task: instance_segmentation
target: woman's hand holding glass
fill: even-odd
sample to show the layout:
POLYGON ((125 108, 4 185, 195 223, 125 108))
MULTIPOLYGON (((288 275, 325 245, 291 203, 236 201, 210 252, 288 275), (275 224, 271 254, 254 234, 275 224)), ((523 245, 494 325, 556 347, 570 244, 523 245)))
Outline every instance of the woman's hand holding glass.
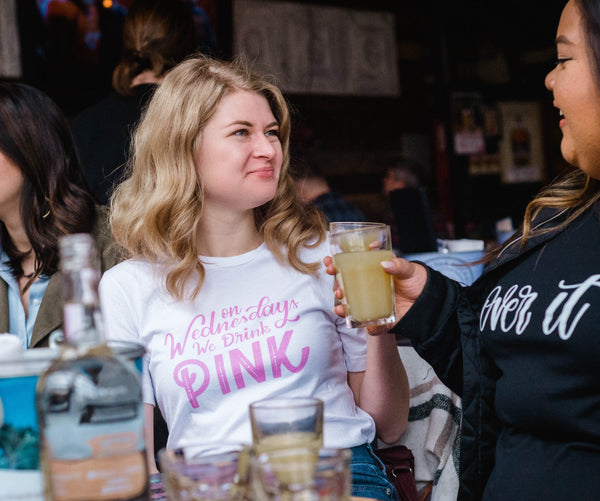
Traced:
MULTIPOLYGON (((394 280, 394 290, 396 313, 398 319, 402 318, 406 312, 410 309, 423 290, 427 280, 427 270, 423 265, 413 262, 408 261, 402 258, 394 257, 391 261, 382 261, 382 267, 385 272, 393 276, 394 280)), ((336 281, 334 288, 334 296, 336 300, 335 313, 343 318, 346 315, 345 306, 337 303, 343 298, 343 293, 336 281)), ((327 256, 323 261, 327 273, 335 277, 337 272, 336 268, 331 257, 327 256)), ((370 333, 378 333, 379 328, 368 328, 370 333)))

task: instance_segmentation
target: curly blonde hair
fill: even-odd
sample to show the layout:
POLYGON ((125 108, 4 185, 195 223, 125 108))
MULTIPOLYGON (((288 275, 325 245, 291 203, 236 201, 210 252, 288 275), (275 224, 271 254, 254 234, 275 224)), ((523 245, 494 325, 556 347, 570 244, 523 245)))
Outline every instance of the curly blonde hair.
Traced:
POLYGON ((290 115, 285 99, 277 87, 253 72, 241 61, 225 62, 198 55, 183 62, 170 72, 154 94, 133 137, 128 177, 116 190, 111 200, 111 225, 114 237, 133 257, 141 257, 154 264, 167 264, 166 289, 176 299, 194 299, 201 289, 205 274, 204 267, 198 258, 197 233, 203 210, 204 197, 202 180, 197 174, 193 156, 203 130, 225 95, 236 90, 253 92, 265 97, 279 125, 283 156, 280 178, 274 199, 254 210, 256 225, 266 244, 278 261, 288 264, 302 273, 315 273, 321 263, 304 263, 299 256, 302 247, 314 247, 325 239, 325 219, 315 207, 305 206, 298 200, 289 168, 290 115), (195 276, 194 288, 186 287, 195 276))
POLYGON ((562 209, 568 209, 572 211, 560 227, 567 225, 596 203, 600 197, 599 182, 578 169, 569 172, 553 183, 543 189, 527 206, 522 227, 524 239, 531 238, 535 231, 532 227, 532 222, 543 208, 548 207, 562 209))
POLYGON ((500 255, 506 246, 510 246, 515 240, 520 239, 520 244, 523 249, 527 241, 532 238, 542 234, 556 231, 564 228, 597 203, 600 198, 600 182, 578 169, 573 169, 564 174, 542 189, 536 197, 527 205, 520 230, 504 243, 486 253, 484 257, 475 263, 490 263, 500 255), (536 228, 533 223, 535 219, 544 208, 562 209, 570 211, 567 216, 558 226, 536 228))

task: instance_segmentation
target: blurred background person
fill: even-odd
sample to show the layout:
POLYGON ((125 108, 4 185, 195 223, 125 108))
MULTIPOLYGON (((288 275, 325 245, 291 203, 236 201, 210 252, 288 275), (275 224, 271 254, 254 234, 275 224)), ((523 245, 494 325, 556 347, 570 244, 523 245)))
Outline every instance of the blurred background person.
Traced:
POLYGON ((84 232, 93 234, 101 259, 102 272, 118 261, 117 249, 112 247, 105 209, 96 207, 79 164, 66 118, 56 104, 40 90, 20 83, 0 81, 0 332, 19 335, 24 349, 48 345, 51 333, 62 326, 62 300, 58 242, 61 236, 72 233, 84 232))
POLYGON ((400 157, 390 162, 385 171, 382 181, 382 190, 385 196, 385 205, 384 220, 391 228, 393 247, 397 255, 413 253, 436 251, 437 247, 429 205, 426 191, 421 185, 420 177, 423 171, 423 166, 412 158, 400 157))
POLYGON ((314 163, 308 163, 302 162, 296 165, 294 176, 298 195, 303 203, 313 205, 323 212, 328 222, 353 221, 366 221, 365 215, 356 205, 344 199, 342 195, 332 190, 326 178, 314 163))
POLYGON ((73 121, 72 130, 77 148, 87 180, 99 203, 106 204, 114 186, 120 179, 123 166, 127 158, 132 131, 139 119, 145 104, 166 73, 196 49, 197 45, 191 8, 189 3, 178 0, 135 0, 130 7, 124 20, 122 57, 120 62, 114 70, 112 80, 113 91, 104 99, 81 112, 73 121))
POLYGON ((399 189, 410 188, 416 188, 420 186, 420 180, 419 173, 422 169, 421 165, 417 162, 408 158, 401 157, 392 161, 385 171, 382 181, 382 187, 383 191, 387 196, 392 191, 399 189))

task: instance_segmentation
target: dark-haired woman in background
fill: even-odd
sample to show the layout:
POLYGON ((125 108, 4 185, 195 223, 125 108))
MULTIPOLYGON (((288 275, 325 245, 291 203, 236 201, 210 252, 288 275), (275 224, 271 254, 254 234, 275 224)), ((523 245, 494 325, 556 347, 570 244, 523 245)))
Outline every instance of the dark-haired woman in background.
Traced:
POLYGON ((73 121, 72 130, 77 148, 85 174, 92 191, 100 203, 106 204, 115 184, 120 180, 122 168, 127 158, 131 133, 139 119, 144 105, 168 71, 196 49, 196 41, 194 23, 190 5, 180 0, 135 0, 130 7, 124 20, 122 56, 120 62, 113 72, 113 91, 104 99, 79 114, 73 121))
POLYGON ((62 326, 62 301, 58 243, 61 235, 82 232, 93 233, 101 257, 102 272, 118 261, 118 253, 111 243, 104 209, 98 209, 88 188, 77 158, 67 121, 62 112, 50 98, 35 88, 20 83, 0 82, 0 333, 11 333, 20 336, 24 349, 48 345, 50 334, 62 326))

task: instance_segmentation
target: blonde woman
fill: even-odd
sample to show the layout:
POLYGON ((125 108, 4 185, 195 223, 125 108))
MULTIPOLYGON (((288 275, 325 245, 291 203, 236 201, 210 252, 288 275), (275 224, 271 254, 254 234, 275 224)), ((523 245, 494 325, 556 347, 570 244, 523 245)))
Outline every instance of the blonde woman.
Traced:
POLYGON ((317 210, 299 203, 288 169, 290 118, 284 97, 277 88, 240 65, 197 57, 182 63, 169 73, 153 97, 135 134, 130 176, 118 188, 111 202, 111 225, 116 239, 132 256, 102 280, 101 291, 109 336, 143 343, 147 349, 145 381, 150 430, 153 405, 158 405, 169 427, 168 448, 195 439, 252 442, 247 406, 253 401, 274 396, 316 396, 325 401, 324 445, 353 448, 353 494, 390 501, 397 497, 370 445, 376 435, 388 443, 397 440, 406 428, 408 408, 407 378, 398 355, 394 336, 368 334, 363 330, 349 330, 333 312, 333 280, 320 264, 327 253, 325 223, 317 210))
MULTIPOLYGON (((427 267, 398 258, 382 264, 385 270, 395 275, 397 309, 405 313, 394 330, 411 338, 418 352, 433 365, 440 378, 463 398, 459 500, 485 501, 506 500, 535 501, 547 499, 598 500, 600 489, 600 384, 598 373, 600 359, 600 0, 570 0, 563 9, 556 36, 557 59, 555 68, 546 76, 546 86, 553 94, 557 121, 562 131, 561 153, 574 168, 568 175, 549 186, 527 207, 522 228, 508 243, 488 256, 489 264, 483 276, 467 289, 427 267)), ((328 258, 328 272, 336 272, 328 258)))

